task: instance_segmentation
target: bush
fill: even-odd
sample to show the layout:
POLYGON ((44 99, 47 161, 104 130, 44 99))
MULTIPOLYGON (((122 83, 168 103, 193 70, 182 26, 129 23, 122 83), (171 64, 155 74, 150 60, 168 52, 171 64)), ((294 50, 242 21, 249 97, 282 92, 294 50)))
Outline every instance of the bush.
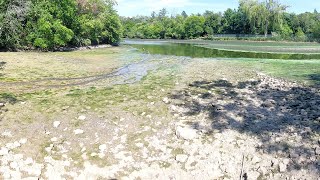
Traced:
POLYGON ((295 35, 295 40, 298 41, 306 41, 307 39, 307 37, 303 31, 302 28, 299 27, 298 30, 295 35))

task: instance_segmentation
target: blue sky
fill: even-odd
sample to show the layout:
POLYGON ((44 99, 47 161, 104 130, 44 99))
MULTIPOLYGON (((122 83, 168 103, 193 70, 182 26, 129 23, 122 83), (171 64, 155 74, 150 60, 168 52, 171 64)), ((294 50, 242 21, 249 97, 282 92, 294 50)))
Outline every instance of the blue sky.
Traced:
MULTIPOLYGON (((167 8, 170 14, 180 14, 183 9, 189 14, 194 13, 201 13, 205 11, 205 10, 209 10, 217 12, 226 10, 228 8, 238 8, 238 0, 117 0, 118 4, 116 8, 121 16, 149 15, 150 15, 153 10, 157 12, 164 7, 167 8)), ((318 9, 320 11, 320 0, 281 0, 282 3, 290 6, 288 10, 290 12, 294 12, 299 13, 309 11, 313 12, 314 9, 318 9)))

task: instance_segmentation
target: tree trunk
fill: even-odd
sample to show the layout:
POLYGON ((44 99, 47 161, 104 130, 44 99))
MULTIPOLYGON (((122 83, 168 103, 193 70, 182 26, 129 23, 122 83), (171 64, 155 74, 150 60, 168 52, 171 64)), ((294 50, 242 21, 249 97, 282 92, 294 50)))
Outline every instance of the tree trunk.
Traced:
POLYGON ((268 28, 269 22, 270 21, 266 20, 265 28, 265 32, 263 33, 265 33, 265 37, 267 37, 268 33, 268 28))
POLYGON ((270 13, 269 15, 271 3, 274 1, 270 0, 266 0, 266 4, 267 16, 264 18, 266 18, 265 27, 265 37, 267 37, 268 31, 269 21, 269 17, 270 13))

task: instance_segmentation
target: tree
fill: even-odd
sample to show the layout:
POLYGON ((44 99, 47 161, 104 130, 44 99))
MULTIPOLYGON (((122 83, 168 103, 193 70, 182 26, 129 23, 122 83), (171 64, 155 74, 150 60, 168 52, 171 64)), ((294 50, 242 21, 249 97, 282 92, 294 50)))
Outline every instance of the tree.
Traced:
POLYGON ((300 26, 295 34, 295 37, 297 41, 306 41, 307 38, 301 27, 300 26))
POLYGON ((35 47, 43 49, 53 49, 58 47, 65 46, 73 39, 74 33, 71 29, 72 23, 72 19, 75 19, 72 13, 75 12, 75 5, 74 1, 70 0, 65 0, 60 2, 44 0, 42 1, 33 1, 35 2, 31 13, 27 20, 27 28, 28 32, 27 39, 28 43, 33 45, 35 47), (47 10, 50 9, 50 11, 47 10))
POLYGON ((9 49, 14 50, 21 47, 22 46, 24 42, 23 41, 25 37, 24 28, 24 22, 30 9, 30 1, 26 0, 2 0, 0 3, 0 47, 9 49))
POLYGON ((212 12, 213 11, 206 11, 203 16, 205 17, 204 29, 206 34, 209 35, 211 35, 215 33, 220 33, 221 29, 221 24, 222 18, 221 14, 212 12))
POLYGON ((122 31, 121 23, 117 14, 113 8, 116 3, 112 0, 61 0, 57 1, 47 0, 0 0, 0 48, 5 48, 11 50, 15 50, 20 48, 33 47, 46 50, 52 50, 60 47, 69 46, 75 46, 96 44, 103 43, 117 43, 120 39, 122 31))
POLYGON ((168 12, 166 8, 162 8, 159 13, 159 18, 161 19, 167 16, 168 12))
POLYGON ((183 18, 187 18, 188 16, 188 14, 184 11, 183 10, 181 14, 183 18))
POLYGON ((228 33, 232 34, 236 33, 237 26, 237 22, 236 20, 237 14, 236 10, 233 10, 229 8, 230 9, 227 9, 224 13, 222 18, 223 32, 228 34, 228 33))
POLYGON ((280 38, 300 40, 309 39, 307 40, 318 37, 318 28, 320 21, 320 15, 317 11, 298 14, 284 12, 287 7, 276 0, 240 0, 238 9, 228 9, 222 13, 207 11, 202 14, 195 14, 188 16, 184 10, 181 15, 167 16, 167 10, 165 9, 160 10, 157 17, 155 17, 156 13, 152 13, 151 16, 138 16, 131 18, 120 18, 124 27, 124 37, 137 38, 169 38, 176 39, 197 38, 217 33, 228 34, 260 34, 265 36, 269 33, 278 34, 280 38))
POLYGON ((287 8, 287 6, 283 5, 276 0, 266 0, 266 1, 263 7, 262 12, 263 12, 262 15, 264 19, 264 32, 265 36, 267 36, 270 23, 277 23, 281 25, 282 21, 282 17, 283 13, 287 8))
POLYGON ((151 16, 152 19, 156 18, 156 12, 154 11, 152 11, 151 16))
POLYGON ((265 17, 261 16, 261 12, 265 11, 264 10, 263 4, 258 2, 257 0, 240 0, 239 10, 245 14, 246 16, 245 18, 249 21, 250 27, 250 33, 254 33, 253 34, 257 33, 258 30, 256 29, 262 26, 263 18, 265 17))
POLYGON ((264 28, 264 33, 267 38, 267 36, 270 25, 276 26, 280 27, 282 22, 282 16, 285 11, 287 7, 276 0, 267 0, 264 2, 260 2, 256 0, 240 0, 240 8, 243 9, 247 16, 250 22, 252 27, 255 28, 255 26, 261 23, 264 28))
POLYGON ((312 36, 315 40, 320 41, 320 22, 316 22, 318 23, 313 27, 312 32, 312 36))
POLYGON ((186 37, 191 38, 195 38, 199 37, 204 34, 204 29, 203 29, 205 21, 205 18, 202 16, 190 15, 186 20, 184 25, 185 29, 186 37))

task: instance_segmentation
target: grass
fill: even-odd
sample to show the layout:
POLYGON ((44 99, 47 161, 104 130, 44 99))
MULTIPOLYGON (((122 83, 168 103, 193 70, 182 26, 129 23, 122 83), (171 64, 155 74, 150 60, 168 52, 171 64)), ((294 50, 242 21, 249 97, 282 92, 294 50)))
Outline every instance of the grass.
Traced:
POLYGON ((116 68, 129 62, 119 61, 119 57, 123 56, 123 49, 117 48, 107 48, 105 49, 91 50, 85 51, 63 52, 51 52, 47 53, 31 52, 20 52, 0 53, 2 61, 6 63, 5 67, 1 71, 0 82, 22 82, 47 78, 73 78, 93 75, 110 72, 116 68))
POLYGON ((320 74, 319 69, 320 71, 320 61, 318 60, 260 60, 256 59, 252 60, 246 60, 242 59, 244 60, 240 60, 234 61, 235 65, 240 65, 240 64, 261 72, 271 75, 275 77, 282 78, 289 80, 296 81, 303 83, 307 85, 315 85, 319 84, 320 80, 316 78, 312 78, 312 75, 320 74))
POLYGON ((8 92, 4 92, 6 93, 0 93, 0 102, 2 101, 7 102, 11 104, 13 104, 17 102, 18 102, 18 100, 16 96, 17 95, 13 95, 15 94, 8 92))
POLYGON ((256 52, 269 53, 267 52, 276 53, 283 53, 298 54, 296 53, 303 54, 319 54, 320 52, 320 47, 318 46, 270 46, 268 45, 264 46, 254 45, 250 46, 246 45, 228 45, 214 44, 210 44, 208 45, 202 45, 200 46, 204 47, 221 50, 239 51, 242 52, 256 52))

